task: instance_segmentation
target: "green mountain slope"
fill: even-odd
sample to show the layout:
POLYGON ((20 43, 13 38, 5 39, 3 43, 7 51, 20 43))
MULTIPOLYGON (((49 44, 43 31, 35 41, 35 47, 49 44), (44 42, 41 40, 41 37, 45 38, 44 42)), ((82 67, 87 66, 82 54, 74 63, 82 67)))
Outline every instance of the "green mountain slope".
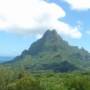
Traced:
POLYGON ((55 30, 50 31, 49 29, 48 31, 46 31, 42 38, 33 43, 29 49, 28 50, 24 50, 21 55, 17 57, 12 61, 5 63, 3 64, 8 65, 15 67, 13 68, 20 67, 18 68, 23 67, 26 69, 28 69, 32 71, 42 70, 47 71, 45 70, 60 72, 64 72, 76 70, 89 70, 90 66, 90 53, 89 53, 85 50, 83 48, 81 49, 77 48, 79 47, 71 46, 59 36, 55 30))

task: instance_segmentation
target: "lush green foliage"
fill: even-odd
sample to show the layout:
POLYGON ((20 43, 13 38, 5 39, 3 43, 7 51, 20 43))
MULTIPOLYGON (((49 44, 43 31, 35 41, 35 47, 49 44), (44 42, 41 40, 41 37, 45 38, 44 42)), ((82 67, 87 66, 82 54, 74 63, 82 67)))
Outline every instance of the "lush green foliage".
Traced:
POLYGON ((49 73, 35 73, 31 74, 27 72, 23 71, 21 72, 13 71, 9 69, 1 68, 0 71, 0 90, 90 90, 90 73, 78 73, 80 72, 76 73, 77 72, 71 73, 53 73, 55 72, 49 73))
POLYGON ((57 31, 47 31, 42 38, 37 41, 31 45, 31 47, 27 50, 23 51, 23 52, 21 55, 21 56, 16 57, 13 61, 2 64, 2 66, 0 66, 0 90, 90 90, 90 73, 84 73, 82 72, 90 69, 90 54, 86 51, 84 49, 80 49, 76 47, 71 46, 60 37, 56 32, 57 31), (29 73, 31 72, 32 74, 29 73), (64 73, 61 73, 62 72, 64 73))

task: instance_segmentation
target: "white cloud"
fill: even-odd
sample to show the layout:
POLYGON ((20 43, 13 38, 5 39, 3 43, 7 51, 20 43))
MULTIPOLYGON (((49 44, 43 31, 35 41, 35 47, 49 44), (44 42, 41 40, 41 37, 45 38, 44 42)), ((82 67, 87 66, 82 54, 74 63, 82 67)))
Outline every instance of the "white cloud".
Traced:
POLYGON ((52 23, 53 26, 52 27, 56 29, 58 32, 59 33, 66 35, 73 38, 79 38, 83 35, 78 31, 80 28, 80 26, 78 25, 74 27, 72 27, 66 23, 59 21, 54 21, 53 25, 52 23))
POLYGON ((64 0, 66 3, 67 1, 68 5, 69 3, 72 9, 81 10, 86 10, 90 9, 90 0, 64 0))
POLYGON ((13 32, 21 34, 36 34, 37 36, 44 33, 46 31, 44 30, 51 29, 57 29, 57 31, 66 35, 70 36, 74 38, 80 38, 81 36, 81 34, 78 29, 76 25, 76 27, 72 27, 66 23, 65 22, 61 22, 59 19, 65 16, 66 14, 64 10, 59 6, 54 3, 49 3, 44 0, 0 0, 0 30, 9 32, 13 32))

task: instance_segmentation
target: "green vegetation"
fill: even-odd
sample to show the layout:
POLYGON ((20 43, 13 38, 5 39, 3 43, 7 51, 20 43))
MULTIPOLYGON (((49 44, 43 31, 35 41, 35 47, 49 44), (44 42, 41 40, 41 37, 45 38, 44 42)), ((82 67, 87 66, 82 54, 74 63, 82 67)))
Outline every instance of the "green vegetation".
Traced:
POLYGON ((88 71, 90 68, 90 53, 89 53, 85 50, 83 48, 79 49, 78 47, 72 46, 71 46, 59 36, 55 30, 51 31, 48 30, 43 36, 42 38, 33 43, 29 49, 28 50, 24 50, 21 55, 15 58, 14 60, 7 63, 4 63, 4 65, 6 65, 12 68, 12 67, 15 68, 19 69, 22 68, 30 70, 32 72, 43 71, 47 72, 46 71, 52 72, 50 71, 58 72, 62 72, 79 71, 88 71))
POLYGON ((76 73, 77 72, 69 73, 53 73, 55 72, 47 73, 34 73, 32 74, 28 72, 24 71, 20 72, 14 71, 10 69, 6 69, 2 67, 0 70, 0 90, 90 90, 90 73, 78 73, 80 72, 76 73))
POLYGON ((17 57, 13 60, 9 62, 4 63, 1 65, 0 66, 0 90, 90 90, 90 73, 88 73, 90 70, 90 52, 89 54, 86 50, 77 48, 78 47, 71 46, 59 36, 55 30, 51 31, 47 31, 42 38, 33 43, 29 49, 24 51, 23 52, 20 56, 17 57))

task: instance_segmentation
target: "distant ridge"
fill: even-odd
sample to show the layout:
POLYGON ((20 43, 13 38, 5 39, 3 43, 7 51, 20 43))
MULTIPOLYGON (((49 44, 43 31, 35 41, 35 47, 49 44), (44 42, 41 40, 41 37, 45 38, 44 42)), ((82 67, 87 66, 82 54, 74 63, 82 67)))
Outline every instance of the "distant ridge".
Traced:
POLYGON ((6 62, 11 60, 15 57, 7 56, 0 56, 0 63, 6 62))

